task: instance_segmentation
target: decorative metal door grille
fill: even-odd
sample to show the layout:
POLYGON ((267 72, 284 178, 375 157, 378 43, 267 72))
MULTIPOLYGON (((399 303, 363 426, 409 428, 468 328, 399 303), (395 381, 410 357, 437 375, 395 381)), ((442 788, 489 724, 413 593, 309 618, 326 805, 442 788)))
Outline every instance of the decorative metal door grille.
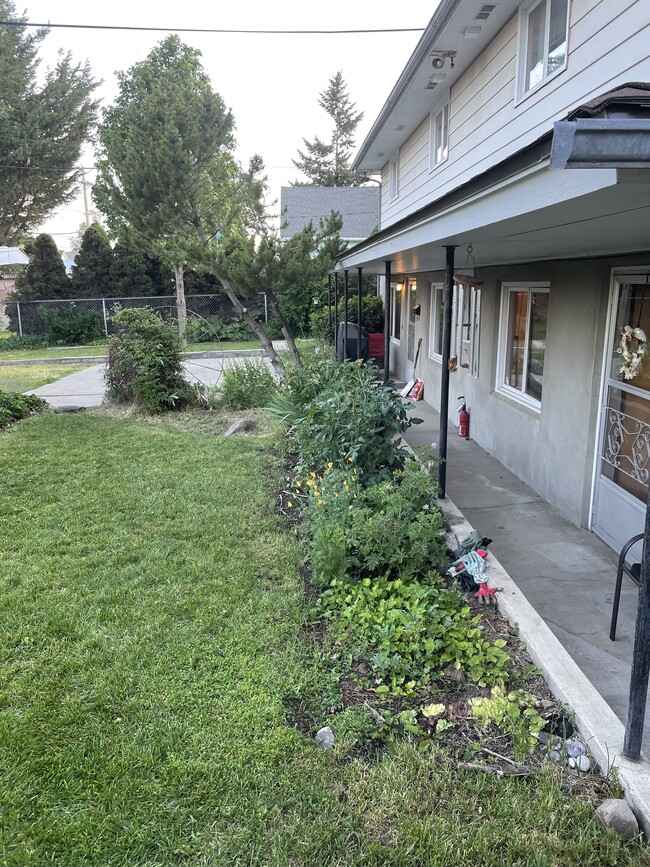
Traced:
MULTIPOLYGON (((605 406, 605 424, 602 457, 603 462, 615 470, 644 485, 648 485, 650 477, 650 425, 611 406, 605 406)), ((605 475, 610 475, 605 471, 605 475)))

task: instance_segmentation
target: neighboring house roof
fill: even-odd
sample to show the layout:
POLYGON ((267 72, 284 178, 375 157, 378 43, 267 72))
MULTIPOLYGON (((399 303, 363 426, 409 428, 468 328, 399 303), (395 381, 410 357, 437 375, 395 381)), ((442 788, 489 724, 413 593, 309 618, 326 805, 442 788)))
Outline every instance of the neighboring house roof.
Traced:
POLYGON ((22 265, 26 265, 30 259, 17 247, 12 247, 0 246, 0 266, 5 265, 12 265, 17 264, 22 265))
POLYGON ((359 241, 369 236, 378 227, 379 217, 380 191, 378 185, 355 187, 326 187, 304 186, 282 187, 281 194, 282 220, 281 236, 288 239, 304 228, 311 221, 317 229, 320 219, 329 217, 332 211, 336 211, 342 216, 343 224, 340 234, 342 239, 359 241))

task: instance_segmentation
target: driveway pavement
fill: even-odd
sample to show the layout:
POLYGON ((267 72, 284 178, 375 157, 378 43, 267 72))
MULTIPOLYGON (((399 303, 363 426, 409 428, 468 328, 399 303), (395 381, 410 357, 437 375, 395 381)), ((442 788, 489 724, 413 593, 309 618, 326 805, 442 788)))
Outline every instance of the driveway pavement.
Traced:
MULTIPOLYGON (((106 365, 103 363, 94 365, 28 392, 44 399, 55 409, 68 406, 85 407, 99 406, 103 401, 106 389, 104 377, 106 365)), ((187 380, 192 383, 201 383, 207 385, 215 385, 220 382, 225 369, 241 364, 249 355, 233 355, 188 360, 183 365, 187 380)), ((267 358, 260 359, 271 369, 267 358)))

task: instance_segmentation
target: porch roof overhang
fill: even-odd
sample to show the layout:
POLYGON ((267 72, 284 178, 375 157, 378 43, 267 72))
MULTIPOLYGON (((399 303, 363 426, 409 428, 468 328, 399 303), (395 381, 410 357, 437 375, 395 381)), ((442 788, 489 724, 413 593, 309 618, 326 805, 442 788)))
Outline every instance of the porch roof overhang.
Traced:
POLYGON ((548 134, 534 145, 448 195, 388 227, 340 256, 335 266, 335 271, 363 267, 365 274, 383 274, 388 260, 394 275, 443 270, 445 265, 445 247, 452 245, 463 247, 472 244, 474 261, 479 266, 633 253, 649 249, 647 227, 650 223, 650 171, 630 168, 586 168, 579 172, 550 171, 552 135, 548 134))

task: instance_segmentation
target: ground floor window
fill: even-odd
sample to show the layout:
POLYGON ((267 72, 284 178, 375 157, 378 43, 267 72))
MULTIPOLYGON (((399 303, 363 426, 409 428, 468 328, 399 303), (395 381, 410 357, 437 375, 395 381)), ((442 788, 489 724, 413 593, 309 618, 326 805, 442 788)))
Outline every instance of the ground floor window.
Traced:
POLYGON ((537 408, 541 403, 543 386, 547 331, 549 288, 547 283, 533 285, 511 284, 503 287, 501 315, 498 389, 537 408))
POLYGON ((442 335, 443 327, 444 297, 442 284, 436 284, 432 283, 430 288, 429 327, 429 348, 428 353, 430 357, 440 359, 442 355, 442 335))
POLYGON ((458 329, 456 345, 459 356, 458 361, 459 366, 467 370, 474 377, 478 377, 481 294, 480 287, 461 284, 456 287, 458 329))

